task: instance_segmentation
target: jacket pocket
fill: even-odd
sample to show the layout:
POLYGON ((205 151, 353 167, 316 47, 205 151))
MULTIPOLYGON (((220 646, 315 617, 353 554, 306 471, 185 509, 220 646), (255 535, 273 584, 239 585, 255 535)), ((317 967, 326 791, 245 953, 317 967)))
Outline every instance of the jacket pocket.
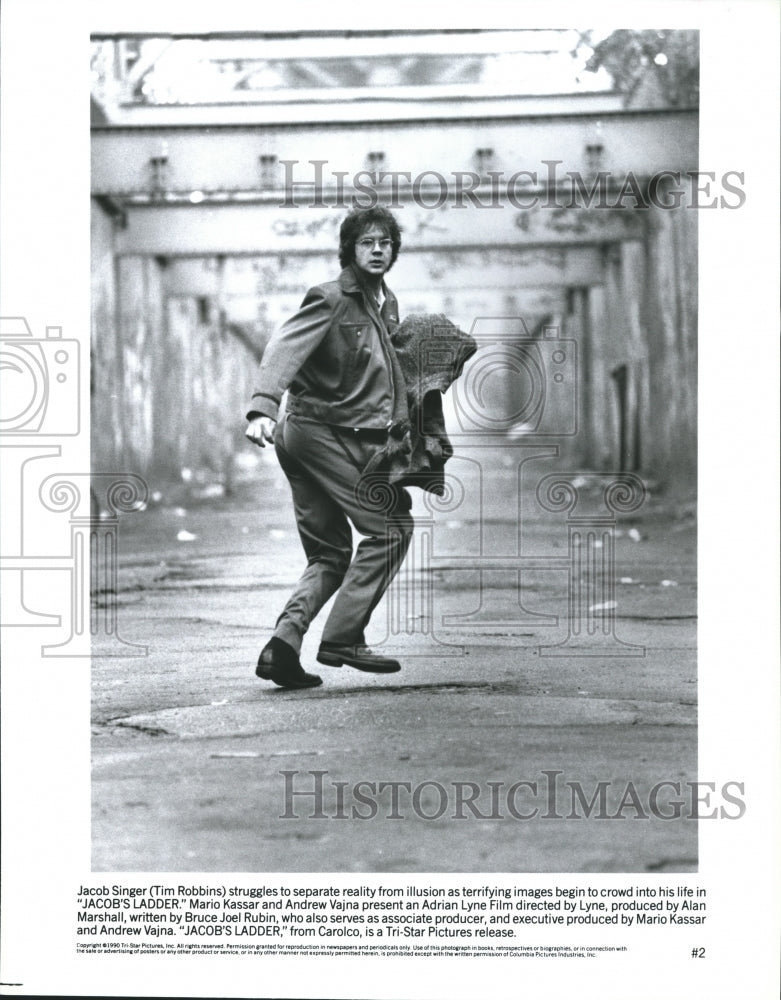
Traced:
POLYGON ((361 368, 361 360, 366 358, 366 354, 370 351, 368 332, 369 332, 369 322, 355 323, 344 322, 339 324, 340 341, 339 346, 339 352, 342 370, 340 385, 343 391, 347 392, 353 385, 356 373, 361 368))

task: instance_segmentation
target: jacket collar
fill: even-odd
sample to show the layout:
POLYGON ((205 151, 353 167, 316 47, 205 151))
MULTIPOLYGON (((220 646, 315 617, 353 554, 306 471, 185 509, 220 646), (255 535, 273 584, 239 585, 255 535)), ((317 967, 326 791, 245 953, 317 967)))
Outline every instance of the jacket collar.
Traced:
MULTIPOLYGON (((364 282, 359 278, 353 265, 352 264, 341 271, 338 281, 343 291, 349 294, 368 292, 368 289, 364 282)), ((383 278, 382 287, 383 293, 387 299, 395 299, 395 296, 388 288, 383 278)))

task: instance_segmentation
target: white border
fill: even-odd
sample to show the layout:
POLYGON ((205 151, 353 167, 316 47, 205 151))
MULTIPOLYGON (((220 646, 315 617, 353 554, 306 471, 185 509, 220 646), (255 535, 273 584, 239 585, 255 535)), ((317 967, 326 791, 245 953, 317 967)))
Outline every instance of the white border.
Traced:
MULTIPOLYGON (((700 823, 700 882, 709 890, 712 917, 706 934, 707 960, 689 960, 683 934, 661 946, 659 937, 639 937, 628 959, 582 962, 453 961, 301 960, 178 959, 125 962, 79 958, 74 954, 73 893, 89 874, 88 664, 84 661, 44 662, 20 630, 3 637, 3 982, 25 982, 20 993, 211 996, 548 996, 649 997, 777 997, 779 816, 777 384, 778 222, 778 6, 776 2, 591 4, 486 4, 456 7, 438 2, 372 13, 332 3, 296 7, 306 27, 443 26, 517 27, 579 24, 700 28, 702 52, 702 169, 745 172, 746 205, 738 211, 702 211, 700 221, 700 698, 700 776, 704 779, 745 781, 747 812, 742 821, 700 823)), ((0 314, 24 314, 38 335, 51 323, 89 343, 89 256, 88 31, 173 30, 296 27, 279 8, 247 3, 63 3, 59 0, 5 0, 2 7, 2 170, 0 174, 0 314)), ((73 469, 89 469, 86 432, 66 452, 73 469)))

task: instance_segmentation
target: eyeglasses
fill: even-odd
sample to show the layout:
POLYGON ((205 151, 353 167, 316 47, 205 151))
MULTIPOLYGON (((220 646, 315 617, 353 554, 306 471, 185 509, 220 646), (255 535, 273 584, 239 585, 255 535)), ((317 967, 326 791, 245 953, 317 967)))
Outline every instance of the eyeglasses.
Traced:
POLYGON ((386 251, 392 247, 392 240, 388 238, 380 239, 363 238, 357 241, 356 245, 362 249, 368 251, 373 250, 374 246, 378 245, 381 251, 386 251))

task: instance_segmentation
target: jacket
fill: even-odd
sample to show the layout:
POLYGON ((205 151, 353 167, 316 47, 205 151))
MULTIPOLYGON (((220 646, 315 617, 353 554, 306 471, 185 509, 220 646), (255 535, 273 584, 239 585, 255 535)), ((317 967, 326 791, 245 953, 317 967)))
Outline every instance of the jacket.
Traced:
POLYGON ((442 406, 442 395, 461 374, 464 364, 477 350, 476 341, 441 314, 409 315, 394 331, 392 341, 396 356, 401 366, 406 392, 409 422, 403 433, 391 436, 381 451, 376 454, 364 471, 365 475, 380 471, 393 483, 400 485, 414 485, 440 496, 445 493, 444 465, 454 452, 447 434, 442 406))
POLYGON ((385 299, 381 311, 373 296, 365 289, 353 267, 342 270, 337 280, 313 287, 307 293, 298 312, 283 324, 266 346, 259 372, 259 386, 252 399, 246 419, 264 415, 276 420, 283 393, 288 390, 287 411, 337 426, 387 430, 397 433, 407 422, 407 409, 403 375, 391 344, 390 334, 398 323, 398 303, 392 292, 383 285, 385 299))

